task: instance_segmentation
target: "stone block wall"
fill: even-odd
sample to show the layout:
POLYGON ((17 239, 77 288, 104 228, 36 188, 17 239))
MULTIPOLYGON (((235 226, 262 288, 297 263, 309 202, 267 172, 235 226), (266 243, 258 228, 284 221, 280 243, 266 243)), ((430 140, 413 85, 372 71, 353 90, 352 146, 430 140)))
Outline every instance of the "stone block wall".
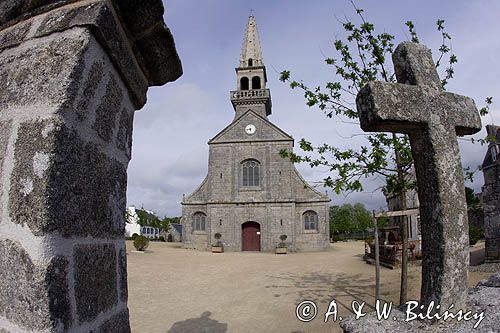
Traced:
POLYGON ((101 332, 106 331, 129 332, 126 255, 124 239, 127 169, 131 154, 132 128, 134 111, 144 105, 148 85, 175 80, 182 72, 171 36, 163 23, 161 1, 149 2, 162 24, 154 16, 143 17, 141 29, 129 14, 134 4, 128 1, 120 2, 89 0, 85 1, 15 1, 3 3, 0 18, 0 330, 10 332, 101 332), (172 56, 162 65, 174 68, 154 71, 156 76, 150 76, 151 64, 142 56, 155 49, 151 44, 141 45, 141 39, 130 39, 135 33, 148 37, 150 42, 162 42, 167 51, 158 48, 152 57, 160 54, 172 56), (150 32, 151 25, 159 27, 162 31, 150 32))
POLYGON ((221 239, 227 251, 242 251, 242 224, 251 221, 259 223, 261 232, 261 251, 273 251, 280 241, 279 237, 284 234, 288 236, 287 242, 290 250, 305 250, 324 249, 329 246, 329 235, 328 198, 310 187, 302 178, 289 160, 280 156, 279 152, 283 149, 291 150, 293 146, 293 139, 264 119, 249 112, 231 124, 209 143, 209 168, 207 177, 196 191, 183 200, 183 239, 184 247, 204 250, 209 249, 211 244, 215 243, 214 234, 218 232, 222 235, 221 239), (241 163, 249 158, 259 161, 260 186, 243 187, 241 163), (302 214, 308 210, 314 210, 319 216, 319 231, 304 230, 302 214), (207 216, 205 232, 193 231, 192 216, 197 212, 203 212, 207 216), (246 135, 244 129, 250 123, 255 124, 257 129, 253 136, 246 135))
POLYGON ((485 260, 488 262, 500 262, 500 183, 499 164, 494 164, 484 169, 483 170, 484 180, 485 182, 482 188, 482 194, 484 214, 485 244, 485 260))
POLYGON ((295 204, 294 202, 270 203, 253 203, 193 205, 183 205, 183 243, 185 248, 194 248, 200 250, 208 250, 212 244, 216 242, 214 235, 219 232, 222 236, 221 241, 227 251, 241 251, 242 245, 242 224, 249 221, 257 222, 260 226, 261 236, 261 251, 272 252, 280 241, 279 237, 284 234, 288 236, 286 243, 291 251, 323 250, 329 246, 329 226, 328 207, 323 203, 305 203, 295 204), (317 211, 318 219, 319 231, 304 230, 302 214, 309 210, 317 211), (193 232, 192 215, 197 212, 207 213, 206 232, 193 232))
POLYGON ((104 51, 88 29, 76 27, 61 33, 56 33, 24 43, 15 48, 3 50, 0 60, 0 85, 1 121, 8 130, 3 133, 3 140, 6 144, 2 155, 0 232, 1 236, 0 313, 4 326, 35 330, 69 330, 97 328, 94 324, 116 315, 128 317, 125 253, 123 238, 126 183, 126 171, 131 151, 131 134, 134 109, 126 88, 104 51))
POLYGON ((330 240, 329 217, 329 207, 323 203, 297 203, 295 210, 296 230, 294 234, 296 238, 295 243, 296 250, 300 251, 305 250, 321 250, 328 248, 330 240), (303 215, 308 210, 314 210, 318 215, 318 230, 304 230, 303 215))

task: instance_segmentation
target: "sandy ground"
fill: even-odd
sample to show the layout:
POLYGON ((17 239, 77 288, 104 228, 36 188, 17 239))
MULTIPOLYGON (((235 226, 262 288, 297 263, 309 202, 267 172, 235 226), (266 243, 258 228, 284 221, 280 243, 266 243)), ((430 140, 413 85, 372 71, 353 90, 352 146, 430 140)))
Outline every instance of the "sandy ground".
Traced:
MULTIPOLYGON (((181 249, 180 244, 151 242, 148 253, 134 253, 132 243, 127 240, 128 275, 130 319, 133 333, 145 333, 168 332, 175 333, 202 332, 211 333, 234 332, 342 332, 337 321, 322 322, 330 301, 336 300, 339 316, 348 316, 352 301, 366 302, 365 310, 369 311, 374 303, 374 266, 365 263, 362 259, 364 251, 364 241, 335 243, 328 251, 277 255, 269 253, 229 253, 217 254, 181 249), (315 319, 306 323, 299 321, 295 314, 297 305, 304 300, 310 300, 316 303, 318 311, 315 319)), ((398 305, 400 271, 381 267, 381 298, 398 305)), ((420 267, 413 265, 409 267, 409 299, 419 299, 420 285, 420 267)), ((491 273, 469 272, 469 286, 475 285, 478 281, 491 275, 491 273)))

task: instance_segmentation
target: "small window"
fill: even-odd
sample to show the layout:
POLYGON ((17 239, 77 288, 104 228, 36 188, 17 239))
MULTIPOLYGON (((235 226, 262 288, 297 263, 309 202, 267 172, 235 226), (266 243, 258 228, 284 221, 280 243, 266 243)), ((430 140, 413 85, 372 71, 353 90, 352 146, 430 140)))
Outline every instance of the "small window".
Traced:
POLYGON ((261 89, 261 81, 259 76, 254 76, 252 79, 252 89, 261 89))
POLYGON ((242 77, 240 80, 240 90, 249 90, 249 81, 248 77, 242 77))
POLYGON ((496 146, 492 146, 491 148, 491 152, 492 160, 495 161, 497 160, 497 148, 496 146))
POLYGON ((248 66, 251 67, 253 66, 253 60, 254 59, 250 58, 248 60, 248 66))
POLYGON ((242 182, 243 186, 260 186, 259 163, 258 161, 254 160, 247 160, 242 163, 242 182))
POLYGON ((308 211, 303 214, 304 228, 306 230, 318 230, 318 216, 316 212, 312 211, 308 211))
POLYGON ((205 231, 206 225, 206 216, 205 214, 201 212, 198 212, 193 215, 193 230, 196 231, 205 231))

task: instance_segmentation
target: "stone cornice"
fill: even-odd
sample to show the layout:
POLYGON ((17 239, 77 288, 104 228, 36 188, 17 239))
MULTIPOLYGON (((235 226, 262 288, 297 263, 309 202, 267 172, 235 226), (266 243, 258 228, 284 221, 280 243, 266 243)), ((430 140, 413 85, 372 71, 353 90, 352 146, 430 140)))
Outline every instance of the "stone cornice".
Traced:
POLYGON ((267 201, 219 201, 197 202, 181 202, 181 205, 187 205, 185 206, 196 205, 225 205, 229 204, 234 205, 234 204, 241 205, 267 204, 281 204, 285 203, 296 204, 309 204, 329 202, 332 200, 328 199, 322 199, 320 200, 307 201, 295 200, 274 200, 276 201, 271 200, 267 201))
POLYGON ((163 21, 163 15, 164 9, 161 1, 157 0, 149 1, 147 6, 140 2, 130 0, 124 1, 87 0, 83 1, 68 0, 55 2, 47 0, 35 1, 24 0, 8 2, 4 5, 4 12, 0 14, 0 50, 16 46, 26 40, 43 36, 75 27, 82 26, 90 28, 124 79, 136 108, 140 108, 146 103, 146 93, 148 86, 161 85, 177 79, 182 73, 182 66, 176 50, 173 38, 168 28, 163 21))

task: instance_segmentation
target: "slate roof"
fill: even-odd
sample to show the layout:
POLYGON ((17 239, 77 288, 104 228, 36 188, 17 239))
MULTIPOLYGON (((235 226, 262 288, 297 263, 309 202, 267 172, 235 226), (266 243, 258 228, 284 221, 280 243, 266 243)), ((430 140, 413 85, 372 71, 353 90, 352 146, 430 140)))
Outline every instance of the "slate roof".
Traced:
POLYGON ((182 234, 182 226, 181 224, 171 223, 170 226, 176 230, 181 236, 182 234))
POLYGON ((489 145, 481 167, 483 169, 498 163, 500 150, 500 126, 492 125, 487 125, 486 128, 488 137, 495 137, 497 142, 491 142, 489 145))

